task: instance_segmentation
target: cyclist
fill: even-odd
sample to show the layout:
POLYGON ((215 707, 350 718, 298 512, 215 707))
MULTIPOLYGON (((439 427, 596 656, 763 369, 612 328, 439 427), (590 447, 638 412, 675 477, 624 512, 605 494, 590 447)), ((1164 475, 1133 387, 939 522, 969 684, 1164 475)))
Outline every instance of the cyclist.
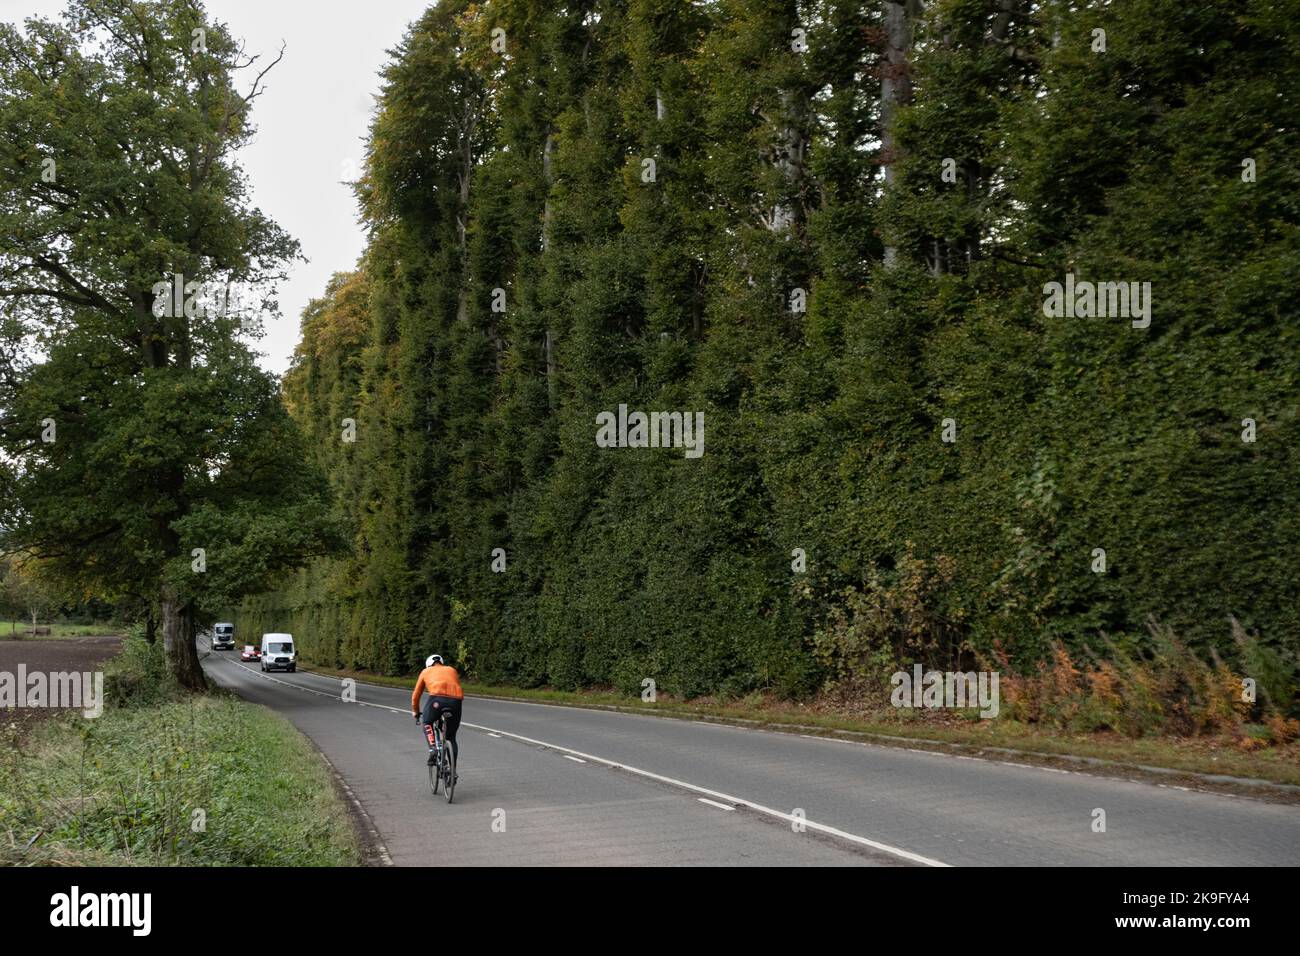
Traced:
MULTIPOLYGON (((458 760, 457 730, 461 719, 463 695, 457 671, 445 663, 441 655, 433 654, 426 659, 425 668, 418 677, 411 699, 413 717, 424 725, 427 739, 432 740, 433 736, 430 726, 438 720, 442 710, 448 711, 447 728, 447 738, 451 745, 453 756, 458 760), (420 698, 426 692, 428 696, 421 713, 420 698)), ((431 747, 428 759, 430 766, 435 762, 435 753, 431 747)))

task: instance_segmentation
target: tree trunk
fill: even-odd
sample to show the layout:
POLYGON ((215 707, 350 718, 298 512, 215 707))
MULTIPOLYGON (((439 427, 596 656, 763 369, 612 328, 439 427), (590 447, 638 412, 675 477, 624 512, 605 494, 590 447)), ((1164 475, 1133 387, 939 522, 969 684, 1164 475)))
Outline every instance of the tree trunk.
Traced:
POLYGON ((153 645, 156 641, 157 623, 152 613, 152 609, 147 613, 146 622, 146 630, 145 634, 146 640, 149 645, 153 645))
POLYGON ((474 163, 473 136, 478 120, 475 106, 467 105, 463 124, 459 129, 459 146, 461 158, 461 168, 458 174, 458 185, 459 207, 457 213, 457 233, 461 271, 457 313, 457 322, 463 324, 468 322, 468 291, 466 287, 469 280, 469 259, 467 241, 471 179, 474 163))
MULTIPOLYGON (((553 182, 552 167, 552 157, 554 149, 554 131, 548 129, 543 148, 543 183, 546 193, 543 209, 542 234, 542 250, 544 254, 549 249, 552 218, 550 191, 553 182)), ((548 407, 553 410, 557 403, 557 373, 554 350, 554 336, 551 324, 551 314, 548 310, 544 339, 544 352, 548 407)))
POLYGON ((553 410, 557 405, 557 377, 556 372, 557 368, 554 350, 554 340, 552 330, 548 327, 545 331, 544 346, 548 407, 553 410))
MULTIPOLYGON (((894 125, 898 109, 911 101, 912 89, 908 61, 912 47, 913 19, 921 10, 920 0, 886 0, 884 8, 885 47, 881 69, 881 123, 882 161, 884 168, 886 189, 893 188, 895 181, 894 163, 898 159, 894 125)), ((887 268, 893 267, 897 260, 897 247, 888 244, 884 251, 884 263, 887 268)))
POLYGON ((555 147, 554 132, 548 129, 544 144, 542 159, 542 171, 543 187, 546 192, 543 208, 541 246, 543 253, 549 248, 552 216, 550 190, 553 184, 552 163, 552 158, 555 147))
MULTIPOLYGON (((962 163, 966 181, 967 201, 973 204, 979 202, 985 193, 983 164, 977 159, 969 159, 962 163)), ((981 248, 982 238, 978 228, 974 232, 966 237, 963 241, 963 253, 965 260, 965 267, 969 268, 970 264, 981 257, 981 248)))
POLYGON ((168 668, 180 686, 197 690, 204 689, 206 685, 204 676, 199 663, 196 649, 192 605, 182 604, 170 589, 164 589, 161 603, 164 652, 168 668))
POLYGON ((794 94, 783 89, 780 93, 781 107, 780 125, 773 162, 781 174, 786 194, 774 205, 768 226, 771 232, 788 233, 794 229, 798 219, 798 209, 796 202, 802 184, 807 144, 800 128, 802 104, 796 102, 794 94))

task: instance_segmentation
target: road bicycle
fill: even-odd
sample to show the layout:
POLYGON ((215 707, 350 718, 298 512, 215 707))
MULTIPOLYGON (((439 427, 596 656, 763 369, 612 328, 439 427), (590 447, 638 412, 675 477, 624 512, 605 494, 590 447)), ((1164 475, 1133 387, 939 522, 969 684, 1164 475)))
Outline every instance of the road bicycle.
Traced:
POLYGON ((448 803, 453 801, 456 779, 456 761, 454 751, 447 738, 447 720, 450 714, 449 710, 443 708, 434 724, 425 724, 421 721, 430 750, 435 756, 435 762, 428 764, 428 771, 431 793, 436 796, 441 788, 448 803))

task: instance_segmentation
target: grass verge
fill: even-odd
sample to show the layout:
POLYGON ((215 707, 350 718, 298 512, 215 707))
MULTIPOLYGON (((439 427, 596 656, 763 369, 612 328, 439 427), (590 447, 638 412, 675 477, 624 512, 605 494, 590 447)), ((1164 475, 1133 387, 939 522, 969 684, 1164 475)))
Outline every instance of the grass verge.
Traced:
POLYGON ((176 695, 162 680, 157 651, 132 638, 108 670, 105 689, 108 705, 100 718, 89 721, 74 713, 46 721, 25 738, 8 729, 0 776, 0 865, 224 865, 341 866, 359 862, 359 848, 346 805, 337 792, 329 772, 310 742, 285 720, 267 709, 222 694, 176 695))
POLYGON ((40 628, 49 628, 50 634, 34 636, 26 632, 32 627, 30 623, 7 621, 0 623, 0 640, 42 640, 102 636, 115 636, 124 632, 122 626, 105 623, 97 624, 41 623, 40 628))

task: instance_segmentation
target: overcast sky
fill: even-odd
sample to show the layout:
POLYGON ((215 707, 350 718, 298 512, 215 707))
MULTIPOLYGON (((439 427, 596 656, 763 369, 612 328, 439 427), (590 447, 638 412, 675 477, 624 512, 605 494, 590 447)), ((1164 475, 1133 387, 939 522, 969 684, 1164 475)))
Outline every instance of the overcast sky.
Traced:
MULTIPOLYGON (((265 93, 256 100, 252 119, 259 130, 253 142, 238 155, 252 186, 254 202, 299 241, 309 262, 292 265, 289 282, 280 284, 281 319, 267 323, 266 336, 258 343, 264 367, 278 373, 286 369, 296 343, 301 310, 311 298, 320 296, 331 273, 352 268, 363 250, 363 232, 357 222, 355 198, 342 180, 355 178, 363 153, 363 144, 379 83, 378 74, 407 28, 434 0, 370 0, 361 4, 332 0, 204 0, 211 19, 227 23, 233 35, 246 39, 248 51, 264 53, 263 63, 274 57, 283 41, 286 45, 285 58, 267 77, 265 93)), ((65 8, 65 0, 0 0, 0 19, 17 23, 30 16, 55 17, 65 8)))

